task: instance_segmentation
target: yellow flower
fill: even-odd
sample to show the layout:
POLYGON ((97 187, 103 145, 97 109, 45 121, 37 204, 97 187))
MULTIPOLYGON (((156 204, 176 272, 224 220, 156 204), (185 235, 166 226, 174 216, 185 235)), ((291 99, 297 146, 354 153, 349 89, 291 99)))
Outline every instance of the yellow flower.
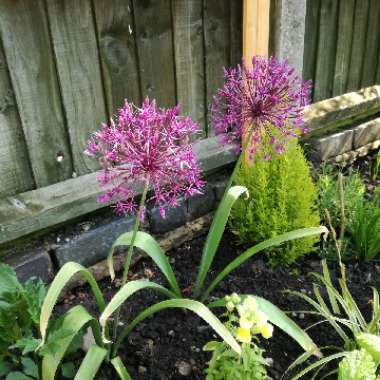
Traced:
POLYGON ((232 293, 231 297, 231 301, 236 304, 238 304, 242 301, 241 300, 240 296, 236 293, 232 293))
POLYGON ((240 342, 245 343, 250 343, 251 341, 251 334, 250 329, 239 327, 236 332, 236 337, 240 342))
POLYGON ((240 316, 239 323, 241 328, 246 329, 251 329, 253 325, 253 322, 245 317, 243 315, 241 318, 240 316))
POLYGON ((255 322, 258 328, 259 328, 264 325, 266 325, 268 321, 267 316, 266 314, 261 311, 258 311, 255 316, 255 322))
POLYGON ((234 310, 235 306, 235 304, 233 302, 229 301, 228 303, 227 301, 226 307, 229 312, 232 312, 234 310))
POLYGON ((247 296, 243 302, 243 307, 248 313, 253 314, 257 311, 257 303, 255 299, 251 296, 247 296))
POLYGON ((261 334, 264 337, 262 338, 268 339, 272 337, 273 333, 273 326, 271 324, 267 323, 265 324, 264 324, 260 327, 258 329, 261 334))

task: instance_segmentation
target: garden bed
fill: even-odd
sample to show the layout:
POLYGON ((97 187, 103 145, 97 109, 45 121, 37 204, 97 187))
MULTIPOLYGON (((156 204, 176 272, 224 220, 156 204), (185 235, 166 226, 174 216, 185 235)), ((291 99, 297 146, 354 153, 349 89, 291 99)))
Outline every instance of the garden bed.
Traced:
MULTIPOLYGON (((192 313, 175 310, 164 310, 138 326, 128 337, 119 353, 134 380, 163 379, 205 379, 204 370, 211 355, 201 349, 209 339, 216 339, 212 331, 205 323, 192 313)), ((286 289, 299 291, 310 294, 312 289, 313 279, 307 274, 320 270, 320 261, 317 254, 310 254, 301 259, 290 268, 271 268, 260 253, 245 265, 240 267, 224 280, 211 296, 222 297, 233 292, 244 294, 253 294, 264 297, 286 311, 291 311, 291 317, 304 328, 318 321, 306 313, 293 313, 309 309, 305 302, 291 295, 282 293, 286 289)), ((347 263, 347 276, 350 289, 354 298, 365 315, 369 313, 371 298, 371 285, 380 288, 380 260, 374 260, 369 263, 347 263)), ((263 340, 261 345, 265 350, 270 363, 269 374, 273 379, 280 379, 285 370, 302 351, 296 343, 276 328, 273 337, 267 341, 263 340)), ((191 286, 194 282, 201 253, 204 237, 200 237, 168 253, 184 293, 191 291, 191 286)), ((128 321, 140 311, 159 300, 161 296, 152 291, 145 290, 131 297, 122 310, 123 320, 128 321)), ((222 241, 212 270, 208 275, 212 277, 241 252, 242 248, 234 245, 234 235, 226 234, 222 241)), ((83 304, 95 313, 95 305, 87 287, 81 287, 67 294, 58 312, 62 312, 69 306, 79 303, 83 304)), ((133 269, 130 276, 134 279, 148 278, 159 283, 166 284, 162 274, 149 259, 143 259, 133 269)), ((318 326, 308 331, 318 345, 323 346, 342 343, 328 324, 318 326)), ((108 300, 113 296, 115 289, 108 278, 101 282, 101 287, 108 300)), ((113 369, 104 367, 95 379, 116 379, 113 369)), ((336 263, 329 263, 333 280, 339 275, 336 263)))

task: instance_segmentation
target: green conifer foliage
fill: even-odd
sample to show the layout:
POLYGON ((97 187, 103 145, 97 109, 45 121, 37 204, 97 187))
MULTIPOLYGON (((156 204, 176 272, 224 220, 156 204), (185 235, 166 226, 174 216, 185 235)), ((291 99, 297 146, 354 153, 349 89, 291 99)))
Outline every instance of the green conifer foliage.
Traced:
MULTIPOLYGON (((248 188, 249 192, 249 198, 240 200, 236 203, 231 213, 230 226, 242 244, 253 244, 286 232, 300 228, 317 226, 321 223, 317 207, 317 192, 311 177, 310 170, 302 149, 297 143, 289 144, 286 153, 274 155, 270 161, 263 160, 263 154, 257 153, 253 162, 243 164, 239 170, 236 179, 237 183, 248 188)), ((302 255, 314 251, 318 236, 309 238, 296 240, 265 252, 272 265, 289 265, 302 255)))

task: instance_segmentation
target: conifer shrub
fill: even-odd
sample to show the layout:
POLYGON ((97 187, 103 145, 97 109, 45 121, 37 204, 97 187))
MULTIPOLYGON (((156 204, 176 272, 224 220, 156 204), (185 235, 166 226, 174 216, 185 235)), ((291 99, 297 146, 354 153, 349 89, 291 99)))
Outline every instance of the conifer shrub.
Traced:
MULTIPOLYGON (((232 211, 230 221, 230 228, 238 237, 239 242, 243 244, 253 244, 275 236, 295 229, 314 226, 320 223, 319 213, 317 209, 317 191, 312 180, 309 167, 301 147, 294 142, 285 153, 275 155, 269 160, 265 160, 264 153, 257 153, 252 163, 244 163, 237 173, 236 182, 249 190, 249 198, 240 200, 235 205, 232 211)), ((310 237, 305 239, 290 242, 266 251, 266 255, 272 265, 289 265, 299 257, 314 250, 319 237, 310 237)))

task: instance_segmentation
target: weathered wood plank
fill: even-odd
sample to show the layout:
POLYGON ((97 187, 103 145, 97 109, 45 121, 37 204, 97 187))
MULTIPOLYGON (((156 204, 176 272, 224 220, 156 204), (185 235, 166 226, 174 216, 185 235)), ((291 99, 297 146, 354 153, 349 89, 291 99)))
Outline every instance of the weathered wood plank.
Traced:
POLYGON ((38 187, 44 186, 72 177, 72 163, 67 134, 65 128, 59 89, 49 35, 43 0, 30 1, 26 0, 1 0, 0 5, 0 28, 9 69, 23 128, 35 181, 38 187))
MULTIPOLYGON (((88 174, 56 184, 0 200, 0 244, 6 243, 31 233, 56 225, 98 209, 105 206, 96 202, 96 198, 101 192, 96 179, 97 172, 88 174)), ((214 137, 193 143, 201 168, 205 173, 233 162, 236 158, 235 147, 222 145, 214 137)))
POLYGON ((83 154, 87 142, 92 132, 98 129, 100 124, 107 119, 106 115, 96 37, 90 0, 83 0, 79 1, 73 0, 48 0, 47 7, 54 51, 56 58, 58 72, 68 129, 70 137, 75 174, 82 175, 99 168, 97 161, 88 157, 83 154))
POLYGON ((2 45, 0 42, 0 137, 0 176, 1 180, 0 185, 0 198, 16 194, 34 188, 34 182, 28 158, 27 149, 24 138, 20 119, 18 113, 11 84, 2 45))
MULTIPOLYGON (((229 1, 223 0, 204 0, 204 28, 205 50, 206 80, 206 107, 210 107, 213 96, 218 88, 223 85, 223 67, 230 67, 230 42, 229 19, 230 21, 229 1)), ((213 132, 212 128, 208 128, 207 135, 211 136, 213 132)), ((207 112, 208 120, 211 113, 207 112)))
POLYGON ((368 20, 368 26, 365 38, 366 43, 365 46, 365 50, 361 82, 361 87, 366 87, 372 85, 376 82, 376 71, 378 59, 378 56, 380 52, 380 2, 377 0, 370 0, 370 4, 368 20))
POLYGON ((136 32, 136 36, 141 82, 141 91, 143 97, 148 96, 156 99, 159 105, 165 107, 173 106, 176 102, 175 73, 172 28, 171 4, 170 0, 133 0, 133 7, 136 32))
POLYGON ((132 0, 93 0, 95 14, 99 41, 100 54, 103 71, 104 84, 108 105, 108 109, 111 114, 118 108, 123 105, 125 98, 133 102, 137 105, 141 103, 140 83, 137 58, 132 4, 132 0))
POLYGON ((242 29, 243 21, 243 0, 236 0, 231 2, 230 3, 230 57, 230 65, 235 66, 240 63, 243 55, 243 33, 242 29))
POLYGON ((363 64, 365 58, 364 55, 365 42, 367 37, 366 33, 368 20, 369 0, 361 0, 356 2, 354 23, 353 34, 353 38, 351 50, 351 56, 349 72, 348 77, 348 82, 346 91, 354 91, 359 89, 361 85, 361 80, 363 64))
POLYGON ((351 46, 353 35, 353 26, 355 7, 355 0, 339 1, 339 15, 338 20, 337 43, 335 62, 335 68, 333 90, 333 95, 336 96, 342 94, 346 91, 348 78, 351 50, 351 46))
POLYGON ((338 5, 338 1, 334 0, 321 0, 320 16, 319 21, 319 36, 316 63, 314 97, 314 101, 325 99, 331 97, 333 84, 335 60, 336 38, 337 25, 338 5))
MULTIPOLYGON (((320 0, 308 0, 307 4, 305 30, 304 55, 304 59, 303 78, 306 80, 312 80, 314 83, 315 77, 316 59, 317 55, 318 47, 319 23, 320 5, 320 0)), ((314 94, 314 85, 312 91, 314 94)))
POLYGON ((182 106, 182 113, 189 115, 205 129, 205 85, 203 35, 202 0, 172 0, 174 42, 177 95, 178 101, 182 106))

